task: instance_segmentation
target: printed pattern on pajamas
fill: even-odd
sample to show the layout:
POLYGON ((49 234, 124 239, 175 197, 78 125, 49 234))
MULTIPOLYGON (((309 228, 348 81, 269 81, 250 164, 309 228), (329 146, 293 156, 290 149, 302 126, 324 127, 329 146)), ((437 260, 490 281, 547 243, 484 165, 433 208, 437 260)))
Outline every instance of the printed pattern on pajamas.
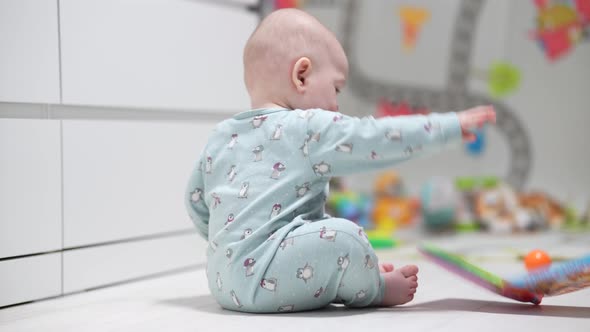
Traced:
POLYGON ((379 304, 383 295, 384 288, 376 257, 363 230, 348 220, 329 217, 324 211, 330 177, 386 168, 419 155, 435 151, 448 143, 460 141, 461 133, 458 119, 455 113, 408 116, 391 118, 357 118, 319 109, 303 110, 260 109, 240 113, 218 124, 209 139, 190 178, 185 197, 187 209, 199 233, 207 240, 207 274, 210 291, 219 304, 226 309, 249 312, 287 312, 317 309, 336 301, 355 308, 379 304))

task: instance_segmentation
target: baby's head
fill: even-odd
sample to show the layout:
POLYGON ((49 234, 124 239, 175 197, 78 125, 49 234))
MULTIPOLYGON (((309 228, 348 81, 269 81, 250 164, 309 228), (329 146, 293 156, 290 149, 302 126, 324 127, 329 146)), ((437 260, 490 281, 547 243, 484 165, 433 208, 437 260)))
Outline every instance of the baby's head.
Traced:
POLYGON ((244 52, 244 75, 246 86, 251 98, 252 108, 262 108, 274 105, 291 109, 299 109, 320 108, 332 111, 338 111, 337 96, 338 92, 345 84, 348 72, 348 60, 336 36, 311 15, 296 9, 282 9, 269 14, 260 24, 248 40, 244 52))

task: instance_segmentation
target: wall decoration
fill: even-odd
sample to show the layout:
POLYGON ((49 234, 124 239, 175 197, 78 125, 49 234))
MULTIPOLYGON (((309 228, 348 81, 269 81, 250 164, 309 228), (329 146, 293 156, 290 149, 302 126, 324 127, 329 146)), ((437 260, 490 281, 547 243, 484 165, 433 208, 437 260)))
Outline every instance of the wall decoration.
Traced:
MULTIPOLYGON (((350 67, 349 74, 349 90, 363 100, 376 104, 385 99, 396 103, 405 102, 411 105, 420 105, 431 110, 442 110, 463 109, 476 105, 494 105, 497 113, 497 120, 496 129, 506 136, 509 143, 509 168, 504 177, 507 182, 516 188, 522 188, 525 184, 531 170, 532 158, 532 149, 524 127, 514 111, 507 104, 483 94, 468 90, 468 83, 471 76, 471 58, 479 16, 486 0, 464 0, 460 1, 452 35, 448 67, 449 73, 445 88, 440 89, 424 86, 415 86, 402 83, 386 82, 372 79, 360 69, 359 62, 354 51, 355 35, 358 17, 357 13, 360 2, 353 0, 348 0, 344 6, 345 16, 342 29, 342 44, 349 58, 350 67)), ((479 149, 485 146, 480 140, 479 149)))
POLYGON ((531 35, 538 43, 548 60, 553 62, 570 53, 577 44, 581 42, 590 40, 590 0, 533 0, 537 10, 536 28, 531 35))
POLYGON ((418 37, 423 25, 427 22, 430 17, 430 11, 424 8, 412 6, 401 6, 399 9, 399 15, 401 19, 402 29, 402 49, 405 51, 410 51, 414 50, 418 37))
POLYGON ((520 70, 516 67, 509 63, 501 61, 498 61, 491 64, 488 70, 484 74, 484 78, 487 84, 488 92, 492 97, 499 98, 505 97, 517 90, 521 81, 521 77, 520 70))

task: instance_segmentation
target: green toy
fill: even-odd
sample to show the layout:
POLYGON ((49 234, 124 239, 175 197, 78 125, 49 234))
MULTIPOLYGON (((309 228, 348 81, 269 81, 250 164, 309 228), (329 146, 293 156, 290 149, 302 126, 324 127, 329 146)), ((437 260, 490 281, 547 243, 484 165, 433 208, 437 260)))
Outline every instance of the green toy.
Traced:
POLYGON ((394 248, 398 246, 398 242, 388 233, 374 230, 366 231, 367 236, 371 245, 375 249, 394 248))

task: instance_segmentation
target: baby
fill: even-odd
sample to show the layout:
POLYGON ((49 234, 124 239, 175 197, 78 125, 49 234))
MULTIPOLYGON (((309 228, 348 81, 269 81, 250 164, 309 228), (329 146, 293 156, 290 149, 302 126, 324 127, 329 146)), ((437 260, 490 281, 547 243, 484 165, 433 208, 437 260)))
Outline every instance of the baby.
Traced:
POLYGON ((348 67, 347 59, 336 37, 312 16, 296 9, 285 9, 274 12, 264 19, 247 42, 244 52, 245 81, 253 108, 218 124, 209 139, 189 182, 186 194, 187 209, 200 234, 207 240, 207 274, 210 291, 218 303, 226 309, 257 313, 314 310, 336 302, 352 307, 401 305, 412 300, 418 285, 418 267, 410 265, 394 269, 392 264, 380 264, 363 230, 351 221, 326 215, 324 209, 330 178, 363 171, 383 169, 422 154, 438 150, 449 143, 475 139, 471 129, 496 120, 492 107, 478 107, 464 112, 374 119, 349 117, 338 112, 337 95, 346 83, 348 67))

